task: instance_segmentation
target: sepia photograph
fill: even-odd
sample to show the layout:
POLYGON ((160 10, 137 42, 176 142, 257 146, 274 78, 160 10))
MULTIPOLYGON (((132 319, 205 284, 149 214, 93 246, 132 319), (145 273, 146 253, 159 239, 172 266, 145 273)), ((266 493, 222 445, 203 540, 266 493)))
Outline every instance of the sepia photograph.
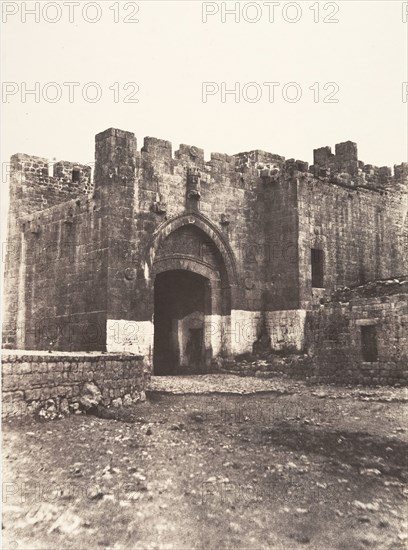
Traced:
POLYGON ((1 302, 2 550, 408 550, 408 2, 397 0, 278 1, 124 0, 1 1, 1 302))

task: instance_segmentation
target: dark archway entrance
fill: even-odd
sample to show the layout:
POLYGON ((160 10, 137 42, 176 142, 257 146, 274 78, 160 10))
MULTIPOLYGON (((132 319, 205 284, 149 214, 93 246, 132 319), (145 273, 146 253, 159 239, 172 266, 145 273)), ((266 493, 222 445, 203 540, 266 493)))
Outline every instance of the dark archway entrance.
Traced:
POLYGON ((229 356, 232 348, 231 339, 231 316, 233 305, 237 303, 238 277, 233 253, 220 230, 200 213, 189 212, 166 221, 155 231, 154 238, 147 251, 144 272, 146 280, 150 281, 149 289, 154 295, 149 303, 154 304, 153 322, 154 328, 153 352, 150 356, 153 362, 153 371, 155 375, 210 372, 215 358, 229 356))
POLYGON ((155 375, 165 375, 204 372, 206 367, 205 328, 205 316, 211 307, 210 302, 210 285, 208 279, 195 273, 185 270, 172 270, 159 273, 155 279, 154 296, 154 354, 153 358, 155 375))

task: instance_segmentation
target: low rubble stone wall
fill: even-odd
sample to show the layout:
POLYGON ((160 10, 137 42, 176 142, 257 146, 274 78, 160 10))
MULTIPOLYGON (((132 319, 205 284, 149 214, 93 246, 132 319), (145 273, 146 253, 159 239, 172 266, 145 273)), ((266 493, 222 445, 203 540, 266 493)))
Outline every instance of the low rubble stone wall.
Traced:
POLYGON ((43 411, 49 415, 80 411, 85 403, 90 403, 89 397, 95 399, 105 406, 120 406, 143 400, 145 387, 150 375, 150 371, 142 356, 126 354, 79 353, 16 351, 8 350, 2 354, 2 417, 29 415, 43 411))

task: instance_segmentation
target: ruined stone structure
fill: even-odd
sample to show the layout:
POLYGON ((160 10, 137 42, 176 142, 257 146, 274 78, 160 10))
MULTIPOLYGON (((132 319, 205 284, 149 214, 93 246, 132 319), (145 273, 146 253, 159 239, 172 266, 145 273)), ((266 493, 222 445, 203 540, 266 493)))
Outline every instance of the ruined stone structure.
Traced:
POLYGON ((284 353, 317 353, 316 337, 329 316, 336 334, 337 322, 352 337, 353 368, 383 361, 401 373, 407 361, 407 292, 400 295, 398 309, 386 301, 366 307, 364 296, 348 307, 348 314, 342 316, 329 297, 339 288, 360 286, 372 281, 400 277, 408 273, 408 233, 407 210, 408 164, 377 168, 358 160, 356 144, 349 141, 336 145, 334 155, 328 146, 314 150, 314 165, 258 150, 232 155, 213 153, 207 162, 202 149, 182 144, 173 156, 170 142, 148 137, 139 151, 133 133, 111 128, 97 135, 94 178, 89 167, 67 162, 55 163, 51 177, 47 159, 18 154, 11 159, 9 234, 5 287, 7 305, 2 346, 11 349, 122 353, 141 355, 155 373, 203 372, 227 360, 261 347, 284 353), (381 344, 382 339, 393 342, 391 346, 381 344))

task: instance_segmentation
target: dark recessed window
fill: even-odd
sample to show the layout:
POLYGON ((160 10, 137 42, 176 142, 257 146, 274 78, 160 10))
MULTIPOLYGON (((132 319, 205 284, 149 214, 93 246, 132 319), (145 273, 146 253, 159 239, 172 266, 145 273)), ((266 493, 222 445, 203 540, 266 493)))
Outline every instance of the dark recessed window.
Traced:
POLYGON ((72 182, 79 182, 80 180, 80 170, 78 169, 73 169, 72 172, 72 182))
POLYGON ((373 362, 377 361, 378 355, 377 346, 376 329, 375 325, 369 325, 367 326, 361 326, 361 346, 363 361, 368 362, 373 362))
POLYGON ((312 287, 317 288, 324 288, 323 258, 323 251, 319 249, 311 249, 312 286, 312 287))

